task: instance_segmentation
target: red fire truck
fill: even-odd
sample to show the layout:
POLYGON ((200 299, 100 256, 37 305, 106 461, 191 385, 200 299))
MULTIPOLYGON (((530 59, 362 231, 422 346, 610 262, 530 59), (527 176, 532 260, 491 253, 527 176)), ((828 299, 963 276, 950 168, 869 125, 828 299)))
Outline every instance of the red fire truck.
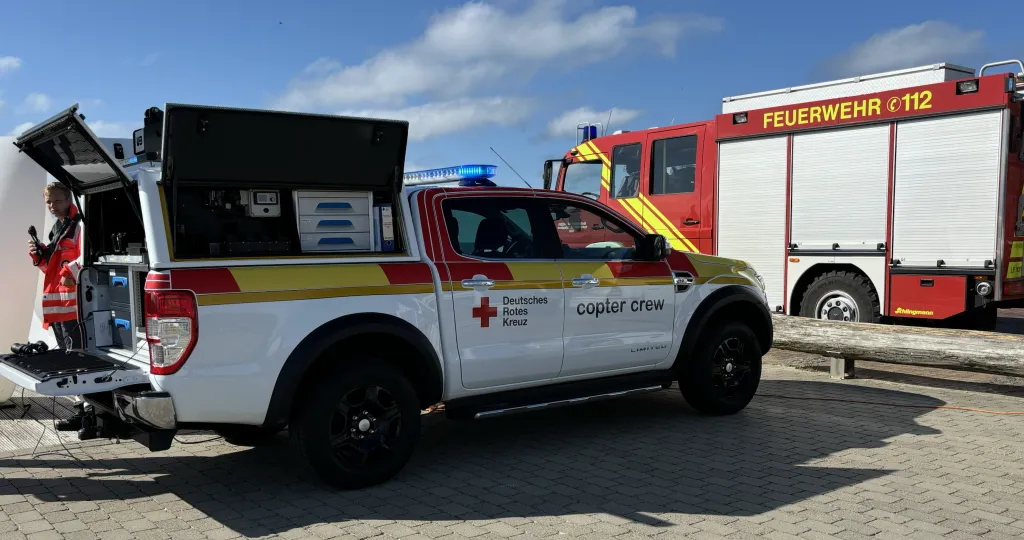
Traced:
MULTIPOLYGON (((1024 63, 1017 60, 988 64, 978 71, 946 63, 727 98, 715 120, 597 136, 597 125, 581 124, 576 144, 563 158, 544 162, 545 187, 585 194, 608 204, 650 232, 664 235, 675 249, 737 257, 752 264, 765 279, 769 303, 780 313, 834 320, 871 322, 928 319, 970 328, 992 328, 998 307, 1023 302, 1022 259, 1024 244, 1024 139, 1020 106, 1024 96, 1024 63), (987 72, 1004 64, 1019 67, 1021 74, 987 72)), ((600 242, 605 229, 597 226, 586 241, 600 242)))

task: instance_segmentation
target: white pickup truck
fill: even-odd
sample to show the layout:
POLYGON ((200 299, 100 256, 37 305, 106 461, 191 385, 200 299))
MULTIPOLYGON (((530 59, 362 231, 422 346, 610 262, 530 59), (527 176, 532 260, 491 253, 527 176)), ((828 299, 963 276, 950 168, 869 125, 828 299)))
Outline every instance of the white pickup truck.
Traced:
POLYGON ((441 402, 450 417, 477 418, 679 386, 690 405, 707 414, 730 414, 744 409, 759 387, 762 355, 772 346, 773 330, 760 276, 743 261, 671 251, 663 237, 643 232, 621 215, 587 197, 552 191, 486 187, 403 187, 407 122, 170 104, 146 111, 144 127, 128 142, 136 155, 125 158, 126 149, 101 145, 73 106, 25 133, 14 143, 52 176, 72 189, 83 215, 84 245, 78 295, 84 350, 7 355, 0 359, 0 375, 30 390, 49 396, 81 395, 87 404, 75 420, 80 437, 132 437, 155 451, 169 448, 178 429, 211 429, 235 444, 254 445, 287 430, 317 474, 341 489, 383 483, 405 466, 419 436, 421 411, 441 402))

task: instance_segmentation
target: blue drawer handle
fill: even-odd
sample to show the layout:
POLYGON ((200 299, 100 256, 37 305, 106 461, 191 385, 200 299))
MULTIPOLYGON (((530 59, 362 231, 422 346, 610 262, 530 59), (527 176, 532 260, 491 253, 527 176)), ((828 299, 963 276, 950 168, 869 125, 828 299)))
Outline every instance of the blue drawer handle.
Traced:
POLYGON ((327 227, 344 227, 353 225, 350 220, 322 220, 318 223, 318 227, 322 226, 327 227))
POLYGON ((324 209, 352 209, 352 204, 345 202, 319 202, 316 208, 317 210, 324 209))
POLYGON ((318 242, 319 245, 326 244, 350 244, 354 243, 353 238, 341 237, 329 237, 327 238, 321 238, 318 242))
POLYGON ((127 287, 128 285, 128 279, 125 277, 111 277, 111 282, 114 286, 127 287))
POLYGON ((128 320, 122 319, 115 319, 114 322, 115 328, 131 329, 130 328, 130 323, 128 320))

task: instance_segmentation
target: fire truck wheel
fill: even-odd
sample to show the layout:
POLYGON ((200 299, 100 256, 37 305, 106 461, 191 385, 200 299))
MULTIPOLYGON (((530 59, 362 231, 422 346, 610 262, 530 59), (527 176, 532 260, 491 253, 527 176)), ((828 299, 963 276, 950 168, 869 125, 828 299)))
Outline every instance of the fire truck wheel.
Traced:
POLYGON ((343 366, 323 377, 301 404, 291 425, 292 437, 310 468, 327 483, 342 489, 357 489, 383 483, 399 472, 410 458, 420 433, 420 405, 416 391, 401 371, 384 362, 373 359, 360 359, 355 366, 343 366))
POLYGON ((716 326, 698 344, 691 359, 680 374, 680 389, 688 404, 701 413, 712 415, 734 414, 746 407, 756 393, 760 381, 762 368, 762 352, 756 336, 748 326, 739 322, 730 322, 716 326))
POLYGON ((800 305, 800 316, 812 318, 853 322, 880 322, 880 301, 868 278, 858 273, 846 271, 829 271, 815 278, 804 293, 800 305))

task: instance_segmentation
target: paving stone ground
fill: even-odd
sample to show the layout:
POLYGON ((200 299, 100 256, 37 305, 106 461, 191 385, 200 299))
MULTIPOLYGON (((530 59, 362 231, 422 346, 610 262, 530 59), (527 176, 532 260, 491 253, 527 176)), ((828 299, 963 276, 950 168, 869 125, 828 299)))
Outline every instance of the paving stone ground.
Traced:
POLYGON ((704 417, 693 412, 675 389, 603 403, 467 423, 426 416, 422 440, 414 458, 397 478, 382 486, 356 492, 340 492, 325 488, 296 466, 286 440, 258 449, 233 447, 206 434, 184 435, 170 451, 150 454, 135 443, 92 445, 48 448, 46 455, 0 455, 0 536, 3 540, 62 538, 224 538, 245 537, 379 539, 616 538, 840 539, 877 538, 1024 539, 1024 417, 936 408, 958 406, 998 411, 1024 411, 1024 396, 872 379, 832 381, 819 372, 779 365, 787 360, 771 357, 757 398, 743 413, 725 418, 704 417))

